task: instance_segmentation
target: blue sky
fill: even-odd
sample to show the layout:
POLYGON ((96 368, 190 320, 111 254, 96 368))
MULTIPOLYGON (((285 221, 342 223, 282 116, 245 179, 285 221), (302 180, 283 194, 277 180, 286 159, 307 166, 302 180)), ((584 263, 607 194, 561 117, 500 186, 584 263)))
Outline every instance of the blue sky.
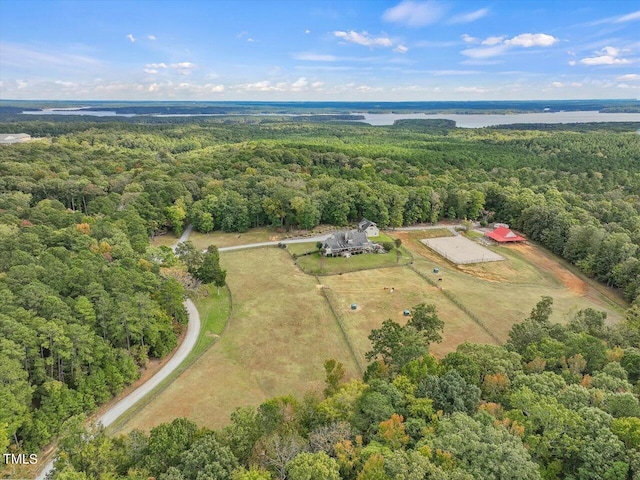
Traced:
POLYGON ((124 1, 102 0, 66 1, 0 0, 0 99, 138 100, 344 100, 363 101, 521 99, 639 98, 640 90, 640 3, 634 0, 582 1, 560 0, 500 0, 308 1, 296 0, 124 1))

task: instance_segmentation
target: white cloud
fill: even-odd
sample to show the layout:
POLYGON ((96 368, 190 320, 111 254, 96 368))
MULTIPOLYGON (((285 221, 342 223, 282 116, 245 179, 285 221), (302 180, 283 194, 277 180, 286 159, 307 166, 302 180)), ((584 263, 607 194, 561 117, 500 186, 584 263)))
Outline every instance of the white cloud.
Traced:
POLYGON ((393 51, 395 52, 404 54, 405 53, 409 50, 405 45, 401 44, 399 44, 393 51))
POLYGON ((178 63, 170 64, 171 68, 182 69, 191 69, 196 67, 196 65, 190 62, 182 62, 178 63))
POLYGON ((157 38, 153 35, 149 35, 147 36, 148 40, 153 41, 157 40, 155 39, 157 38))
POLYGON ((166 69, 167 67, 168 66, 164 63, 148 63, 150 64, 145 64, 145 68, 152 69, 166 69))
POLYGON ((390 22, 403 24, 412 27, 420 27, 435 23, 443 17, 447 10, 446 6, 438 3, 433 0, 422 1, 404 0, 399 4, 385 11, 382 18, 386 21, 390 22))
POLYGON ((308 81, 305 77, 301 77, 296 81, 290 84, 286 82, 273 83, 267 80, 251 83, 239 84, 231 86, 231 89, 244 92, 299 92, 305 90, 308 85, 308 81))
POLYGON ((571 66, 575 66, 577 62, 575 60, 571 60, 567 63, 571 66))
POLYGON ((495 45, 496 46, 471 48, 463 50, 460 53, 468 57, 475 59, 482 59, 489 58, 502 55, 508 50, 508 46, 503 44, 495 45))
POLYGON ((600 50, 601 51, 596 52, 596 56, 591 57, 587 57, 580 60, 580 63, 590 66, 599 65, 619 65, 632 63, 628 59, 624 58, 619 58, 620 54, 620 50, 614 47, 607 46, 600 50))
POLYGON ((154 92, 160 89, 160 84, 156 83, 152 83, 148 88, 149 93, 150 92, 154 92))
POLYGON ((307 61, 333 62, 338 60, 337 56, 325 54, 318 54, 310 52, 303 52, 299 53, 293 55, 293 58, 298 60, 307 61))
POLYGON ((460 36, 465 43, 479 43, 480 41, 478 38, 474 37, 471 36, 467 34, 464 34, 460 36))
POLYGON ((343 31, 335 31, 333 32, 335 36, 348 42, 358 44, 364 46, 377 47, 375 46, 387 47, 391 47, 393 43, 390 38, 382 36, 378 37, 372 36, 365 31, 359 33, 352 30, 347 32, 343 31))
POLYGON ((490 36, 481 42, 482 45, 492 46, 495 45, 502 43, 505 38, 504 36, 490 36))
MULTIPOLYGON (((462 50, 461 54, 474 59, 483 59, 503 55, 512 47, 519 47, 528 48, 536 46, 539 47, 547 47, 551 46, 560 40, 550 35, 539 33, 537 34, 525 33, 506 40, 504 36, 489 36, 480 43, 485 47, 475 47, 462 50)), ((478 41, 473 37, 468 37, 468 39, 463 35, 464 40, 471 40, 478 41)))
POLYGON ((360 93, 364 93, 366 94, 379 92, 383 91, 383 88, 379 87, 373 87, 366 85, 362 85, 357 87, 354 89, 360 93))
POLYGON ((143 71, 148 74, 157 74, 158 72, 158 70, 156 69, 149 69, 145 68, 143 71))
POLYGON ((635 21, 640 20, 640 10, 634 12, 618 17, 613 20, 614 23, 623 23, 631 21, 635 21))
POLYGON ((290 87, 292 91, 300 91, 304 89, 308 86, 308 82, 306 78, 304 77, 300 77, 300 78, 293 83, 292 82, 291 87, 290 87))
POLYGON ((309 34, 312 32, 308 29, 306 29, 305 32, 305 34, 309 34))
POLYGON ((640 81, 640 74, 626 74, 617 77, 617 80, 624 81, 640 81))
POLYGON ((190 62, 180 62, 178 63, 170 64, 169 67, 176 70, 179 75, 189 75, 191 74, 193 69, 197 68, 197 65, 190 62))
POLYGON ((535 47, 533 46, 546 47, 551 46, 559 41, 558 39, 550 35, 539 33, 537 34, 526 33, 515 36, 511 39, 505 41, 505 44, 510 45, 521 46, 526 48, 535 47))
POLYGON ((62 81, 58 80, 54 82, 57 86, 58 85, 65 87, 76 87, 77 85, 77 83, 68 81, 62 81))
POLYGON ((131 43, 135 43, 136 39, 133 35, 134 34, 129 34, 125 37, 129 39, 131 43))
POLYGON ((475 86, 471 87, 460 86, 455 89, 455 92, 462 93, 485 93, 489 91, 486 88, 480 87, 475 86))
POLYGON ((567 87, 576 88, 582 87, 584 85, 580 82, 575 82, 565 83, 557 81, 553 81, 555 82, 551 82, 551 86, 555 87, 556 88, 563 88, 567 87))
POLYGON ((486 8, 482 8, 474 11, 463 14, 456 15, 451 18, 448 22, 450 24, 471 23, 487 15, 490 10, 486 8))

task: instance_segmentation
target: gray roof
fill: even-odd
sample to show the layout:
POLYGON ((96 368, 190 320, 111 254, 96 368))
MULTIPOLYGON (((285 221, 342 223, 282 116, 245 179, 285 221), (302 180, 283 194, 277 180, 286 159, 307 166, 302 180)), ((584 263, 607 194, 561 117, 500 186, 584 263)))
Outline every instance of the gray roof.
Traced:
POLYGON ((373 222, 365 218, 364 218, 359 222, 358 227, 359 231, 363 231, 367 229, 367 228, 372 225, 375 226, 377 225, 373 222))
POLYGON ((349 248, 360 247, 365 246, 370 244, 365 233, 357 230, 351 230, 345 231, 334 232, 323 244, 323 248, 330 248, 333 250, 339 250, 349 248))

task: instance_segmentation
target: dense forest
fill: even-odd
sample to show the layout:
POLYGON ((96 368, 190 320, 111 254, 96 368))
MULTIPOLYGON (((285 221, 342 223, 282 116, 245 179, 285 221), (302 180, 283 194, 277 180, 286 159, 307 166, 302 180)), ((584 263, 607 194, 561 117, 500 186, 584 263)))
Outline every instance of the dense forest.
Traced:
MULTIPOLYGON (((68 466, 94 475, 86 464, 97 448, 119 457, 105 479, 133 470, 155 475, 182 467, 183 451, 193 452, 192 472, 199 471, 205 450, 219 452, 224 472, 259 464, 281 477, 311 478, 290 473, 289 459, 304 467, 317 461, 346 478, 387 478, 420 469, 434 478, 466 478, 488 465, 521 465, 523 478, 536 478, 541 467, 545 478, 623 478, 638 470, 638 397, 640 302, 640 136, 634 130, 582 129, 456 129, 447 123, 409 122, 390 127, 372 127, 364 124, 263 121, 259 123, 194 122, 175 125, 98 121, 0 123, 1 132, 26 132, 43 140, 0 147, 0 445, 13 451, 36 451, 69 426, 68 419, 93 410, 133 381, 150 358, 168 354, 186 322, 184 281, 160 270, 177 262, 170 250, 149 247, 149 237, 171 230, 179 235, 189 222, 199 231, 242 231, 267 224, 284 229, 311 229, 320 224, 345 225, 364 216, 387 228, 448 219, 506 222, 603 283, 619 290, 631 304, 621 329, 606 329, 596 312, 588 312, 567 328, 550 325, 541 316, 524 322, 507 347, 464 346, 440 362, 424 354, 429 339, 417 326, 411 352, 379 351, 364 382, 333 383, 318 404, 278 398, 254 411, 239 411, 228 430, 212 434, 181 420, 148 436, 137 434, 113 441, 97 431, 95 441, 84 446, 72 439, 66 446, 68 466), (255 455, 288 445, 297 453, 279 466, 250 461, 255 455), (457 445, 460 435, 493 440, 491 447, 457 445), (161 461, 166 439, 175 437, 175 456, 161 461), (326 447, 312 447, 312 432, 329 439, 326 447), (499 453, 512 460, 501 463, 491 459, 499 453)), ((184 470, 167 478, 197 478, 184 470)), ((399 340, 408 332, 389 326, 399 340)))

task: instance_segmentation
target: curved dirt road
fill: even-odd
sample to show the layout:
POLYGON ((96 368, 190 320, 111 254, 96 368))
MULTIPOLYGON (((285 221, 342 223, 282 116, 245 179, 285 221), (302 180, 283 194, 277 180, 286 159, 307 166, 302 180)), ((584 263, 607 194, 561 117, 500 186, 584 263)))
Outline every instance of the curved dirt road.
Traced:
MULTIPOLYGON (((150 379, 128 395, 119 401, 103 414, 95 421, 101 423, 106 427, 110 425, 120 416, 151 391, 172 373, 188 355, 196 344, 201 327, 201 323, 198 311, 194 303, 188 298, 185 303, 189 316, 187 331, 185 338, 169 361, 150 379)), ((45 480, 46 476, 53 468, 53 459, 45 465, 36 478, 36 480, 45 480)))

